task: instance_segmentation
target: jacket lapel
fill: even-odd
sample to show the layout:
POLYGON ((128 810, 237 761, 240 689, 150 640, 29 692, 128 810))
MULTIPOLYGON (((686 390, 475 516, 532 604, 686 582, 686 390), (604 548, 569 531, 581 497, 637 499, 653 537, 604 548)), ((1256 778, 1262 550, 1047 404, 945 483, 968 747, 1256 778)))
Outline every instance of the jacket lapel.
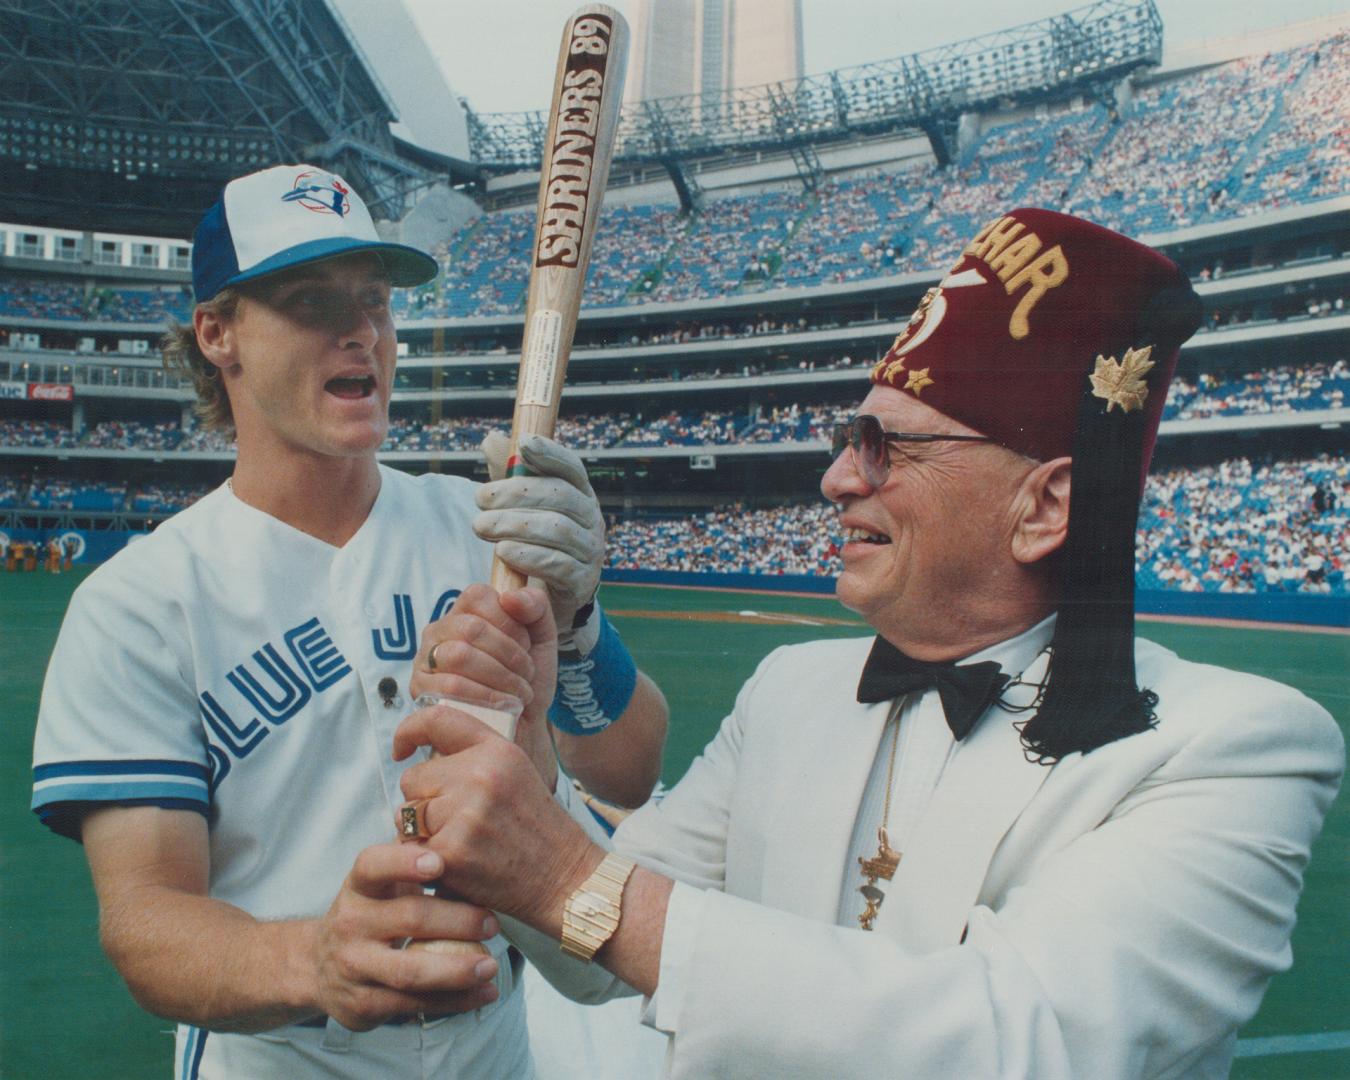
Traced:
MULTIPOLYGON (((904 854, 878 919, 876 930, 894 935, 907 948, 920 954, 960 942, 970 910, 980 894, 995 848, 1048 775, 1049 767, 1026 761, 1014 722, 1026 718, 1026 713, 1010 714, 996 707, 987 712, 974 731, 954 749, 931 800, 904 854)), ((1022 705, 1031 702, 1037 687, 1017 686, 1005 695, 1010 704, 1022 705)), ((1027 682, 1038 682, 1044 675, 1047 657, 1041 656, 1024 675, 1027 682)))
POLYGON ((892 702, 863 705, 842 696, 834 705, 830 722, 804 726, 791 732, 795 744, 790 759, 798 767, 782 777, 777 802, 764 823, 772 840, 765 847, 762 897, 777 908, 819 921, 835 922, 843 873, 843 860, 847 857, 859 803, 892 702))

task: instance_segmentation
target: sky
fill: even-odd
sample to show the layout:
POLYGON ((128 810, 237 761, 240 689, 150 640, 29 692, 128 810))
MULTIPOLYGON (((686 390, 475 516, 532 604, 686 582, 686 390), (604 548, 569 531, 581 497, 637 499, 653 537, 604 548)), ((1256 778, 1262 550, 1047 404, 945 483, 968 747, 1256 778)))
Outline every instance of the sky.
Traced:
MULTIPOLYGON (((480 113, 534 111, 548 106, 560 35, 565 20, 582 0, 494 0, 470 4, 460 0, 403 0, 456 93, 480 113)), ((1008 28, 1083 6, 1074 0, 956 0, 919 4, 911 0, 802 0, 806 75, 892 58, 1008 28)), ((1166 49, 1350 11, 1349 0, 1155 0, 1163 20, 1166 49)), ((631 17, 633 0, 607 0, 611 5, 631 17)))

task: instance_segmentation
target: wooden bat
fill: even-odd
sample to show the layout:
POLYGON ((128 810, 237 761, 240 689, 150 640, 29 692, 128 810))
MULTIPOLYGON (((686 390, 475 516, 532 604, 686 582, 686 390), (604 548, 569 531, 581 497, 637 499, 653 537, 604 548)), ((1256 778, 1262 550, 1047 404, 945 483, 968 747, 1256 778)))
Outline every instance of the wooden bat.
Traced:
MULTIPOLYGON (((516 454, 520 436, 529 434, 553 435, 596 226, 612 158, 625 72, 629 32, 621 13, 604 4, 587 4, 570 15, 562 36, 542 165, 532 263, 507 472, 508 476, 528 473, 516 454)), ((490 581, 497 591, 521 588, 527 579, 495 557, 490 581)))
MULTIPOLYGON (((542 161, 531 274, 506 475, 529 475, 517 452, 522 434, 553 435, 597 221, 612 157, 626 65, 629 31, 621 13, 605 4, 587 4, 568 18, 562 37, 542 161)), ((512 740, 518 715, 454 700, 453 706, 468 712, 512 740)), ((490 582, 498 592, 524 587, 526 578, 494 556, 490 582)), ((408 946, 437 952, 486 953, 481 943, 452 941, 414 941, 408 946)), ((405 807, 400 824, 409 838, 417 838, 417 809, 405 807)))

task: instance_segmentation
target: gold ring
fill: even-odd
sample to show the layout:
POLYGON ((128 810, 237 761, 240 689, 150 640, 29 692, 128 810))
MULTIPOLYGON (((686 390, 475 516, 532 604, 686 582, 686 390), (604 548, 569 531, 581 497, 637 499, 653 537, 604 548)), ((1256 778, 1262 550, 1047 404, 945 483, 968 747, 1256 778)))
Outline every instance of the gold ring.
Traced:
POLYGON ((434 673, 437 671, 436 650, 440 644, 438 641, 429 651, 427 659, 427 665, 428 671, 434 673))
POLYGON ((399 840, 405 842, 429 839, 431 835, 426 819, 426 808, 430 799, 411 800, 400 807, 398 819, 399 840))

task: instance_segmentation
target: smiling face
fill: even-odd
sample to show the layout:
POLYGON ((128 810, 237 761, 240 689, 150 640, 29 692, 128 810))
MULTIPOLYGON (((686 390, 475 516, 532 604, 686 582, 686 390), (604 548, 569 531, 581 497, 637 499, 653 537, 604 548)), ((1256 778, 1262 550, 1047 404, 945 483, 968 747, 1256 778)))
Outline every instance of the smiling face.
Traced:
MULTIPOLYGON (((837 583, 838 599, 894 644, 922 659, 943 659, 963 655, 1008 636, 1016 615, 1030 597, 1026 567, 1012 555, 1018 488, 1036 464, 995 444, 941 442, 890 446, 891 467, 882 486, 873 488, 863 477, 849 449, 840 454, 822 479, 822 493, 841 508, 843 572, 837 583)), ((878 416, 885 430, 940 434, 978 434, 904 393, 886 386, 874 386, 857 411, 878 416)))
POLYGON ((353 255, 320 262, 270 276, 240 289, 243 296, 233 316, 224 321, 196 327, 204 354, 221 368, 235 421, 241 457, 256 454, 346 458, 372 456, 384 440, 388 425, 388 406, 396 358, 396 338, 390 306, 390 284, 379 259, 370 255, 353 255))

